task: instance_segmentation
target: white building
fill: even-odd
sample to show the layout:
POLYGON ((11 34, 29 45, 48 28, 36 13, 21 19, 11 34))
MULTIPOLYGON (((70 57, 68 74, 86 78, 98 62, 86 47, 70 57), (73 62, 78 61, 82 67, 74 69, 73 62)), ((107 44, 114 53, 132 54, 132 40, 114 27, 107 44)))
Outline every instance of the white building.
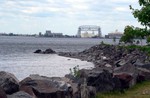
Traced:
POLYGON ((120 39, 123 35, 123 33, 122 32, 118 32, 118 30, 114 31, 116 32, 107 33, 109 34, 104 37, 109 38, 116 38, 120 39))

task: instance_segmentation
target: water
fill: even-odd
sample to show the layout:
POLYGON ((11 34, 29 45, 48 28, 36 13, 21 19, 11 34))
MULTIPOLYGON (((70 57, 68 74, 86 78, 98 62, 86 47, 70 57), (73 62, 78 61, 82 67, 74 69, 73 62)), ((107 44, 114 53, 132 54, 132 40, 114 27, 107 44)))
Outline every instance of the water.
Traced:
POLYGON ((78 65, 81 66, 78 68, 90 68, 94 66, 93 64, 89 62, 83 61, 76 59, 68 58, 59 56, 55 54, 50 55, 48 54, 36 54, 32 53, 37 49, 41 49, 44 50, 48 48, 51 48, 57 52, 78 52, 88 48, 96 44, 98 44, 100 43, 99 39, 87 39, 67 38, 45 38, 25 37, 17 37, 4 36, 0 36, 0 71, 6 71, 12 73, 20 80, 21 80, 30 75, 31 74, 38 74, 46 76, 57 76, 61 77, 70 72, 69 69, 74 67, 78 65))
MULTIPOLYGON (((51 77, 54 76, 56 76, 61 77, 70 72, 69 69, 74 67, 78 65, 81 66, 78 68, 90 68, 94 66, 92 63, 84 61, 77 59, 68 58, 59 56, 55 54, 34 54, 33 52, 38 49, 40 49, 44 50, 48 48, 51 48, 57 52, 79 52, 89 48, 94 45, 102 43, 100 42, 102 41, 109 44, 113 44, 113 40, 111 39, 96 39, 82 38, 84 39, 76 38, 43 38, 29 37, 25 37, 11 36, 13 37, 7 36, 0 36, 0 71, 6 71, 12 73, 20 80, 21 80, 30 75, 31 74, 38 74, 51 77)), ((116 42, 117 44, 119 40, 117 38, 116 42)))

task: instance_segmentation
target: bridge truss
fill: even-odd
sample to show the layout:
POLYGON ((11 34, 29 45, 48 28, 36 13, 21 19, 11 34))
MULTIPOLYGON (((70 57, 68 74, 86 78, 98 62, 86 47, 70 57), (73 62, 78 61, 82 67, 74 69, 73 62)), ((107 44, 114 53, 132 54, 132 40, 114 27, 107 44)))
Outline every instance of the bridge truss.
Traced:
POLYGON ((83 26, 79 26, 77 36, 80 37, 81 37, 81 32, 83 31, 87 31, 85 32, 90 31, 94 31, 92 32, 97 31, 98 32, 97 37, 102 37, 101 33, 101 29, 100 26, 92 25, 81 25, 83 26))

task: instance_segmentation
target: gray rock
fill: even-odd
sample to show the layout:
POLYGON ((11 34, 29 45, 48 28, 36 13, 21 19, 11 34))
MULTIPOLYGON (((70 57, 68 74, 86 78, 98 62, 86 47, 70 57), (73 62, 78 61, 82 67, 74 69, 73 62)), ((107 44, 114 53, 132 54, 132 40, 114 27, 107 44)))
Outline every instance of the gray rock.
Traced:
POLYGON ((107 70, 95 68, 96 69, 88 70, 82 70, 81 75, 81 77, 85 77, 87 80, 87 84, 88 86, 92 86, 96 88, 96 91, 100 92, 104 92, 111 91, 114 89, 113 77, 112 72, 111 72, 107 70))
POLYGON ((140 67, 150 70, 150 63, 146 64, 144 64, 140 67))
POLYGON ((121 81, 123 85, 121 86, 125 85, 127 85, 121 88, 128 88, 136 84, 137 80, 138 72, 136 67, 134 67, 136 66, 130 63, 127 63, 125 64, 120 67, 118 67, 114 69, 114 74, 113 72, 114 76, 117 76, 121 81))
POLYGON ((4 89, 0 87, 0 98, 7 98, 7 96, 4 90, 2 90, 4 89))
POLYGON ((33 97, 26 93, 22 91, 18 91, 20 92, 17 92, 11 95, 7 95, 7 98, 33 98, 33 97))
POLYGON ((150 70, 149 70, 145 68, 137 68, 139 77, 138 76, 139 80, 150 80, 150 70))
POLYGON ((48 49, 47 49, 44 51, 42 52, 45 54, 52 54, 57 53, 55 51, 50 48, 48 49))
POLYGON ((35 53, 42 53, 42 50, 39 49, 34 52, 35 53))
POLYGON ((20 84, 22 86, 27 86, 31 87, 34 93, 37 97, 38 98, 65 98, 65 96, 70 96, 65 94, 70 94, 69 88, 70 90, 71 85, 67 83, 60 78, 56 77, 52 77, 52 78, 36 75, 31 75, 31 76, 21 81, 20 84))
POLYGON ((7 94, 11 94, 17 92, 19 89, 19 80, 12 74, 7 72, 1 71, 0 74, 0 85, 4 90, 6 93, 7 94))

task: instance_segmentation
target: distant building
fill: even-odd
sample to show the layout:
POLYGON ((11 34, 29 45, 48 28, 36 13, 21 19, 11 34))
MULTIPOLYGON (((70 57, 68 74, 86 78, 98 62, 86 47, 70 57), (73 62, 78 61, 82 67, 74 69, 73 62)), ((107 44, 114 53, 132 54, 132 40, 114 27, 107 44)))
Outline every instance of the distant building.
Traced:
POLYGON ((81 36, 83 38, 90 38, 94 36, 97 36, 93 33, 85 32, 86 33, 82 33, 81 36))
POLYGON ((49 30, 46 30, 46 33, 43 35, 46 37, 63 37, 63 33, 53 33, 49 30))
POLYGON ((51 37, 52 35, 51 30, 46 30, 46 33, 43 35, 46 37, 51 37))
POLYGON ((118 30, 114 31, 116 32, 108 33, 108 35, 105 35, 105 38, 116 38, 120 39, 123 35, 123 33, 122 32, 118 32, 118 30))

